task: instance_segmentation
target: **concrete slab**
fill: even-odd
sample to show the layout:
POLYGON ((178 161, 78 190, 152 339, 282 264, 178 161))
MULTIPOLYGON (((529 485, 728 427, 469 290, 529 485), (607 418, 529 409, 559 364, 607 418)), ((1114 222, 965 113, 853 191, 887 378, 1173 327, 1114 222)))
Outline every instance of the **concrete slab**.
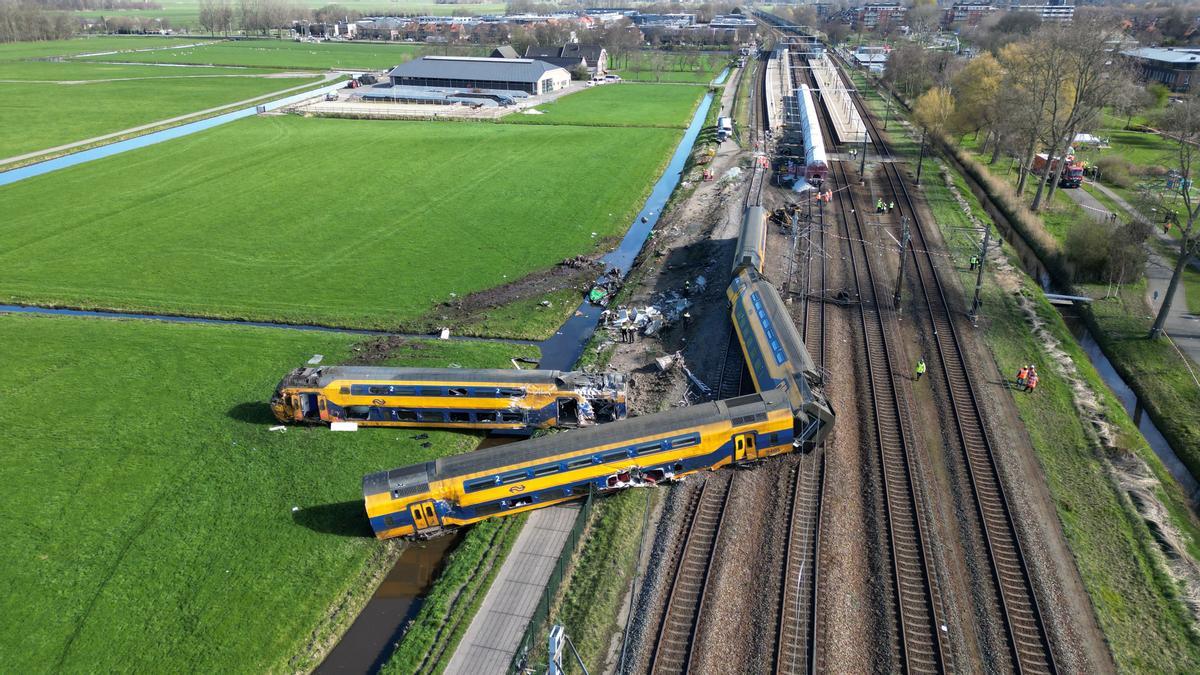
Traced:
POLYGON ((834 132, 840 143, 861 143, 866 132, 865 125, 851 99, 851 94, 838 74, 828 56, 823 54, 820 58, 810 62, 813 74, 820 90, 820 95, 832 119, 834 132))
POLYGON ((532 512, 447 667, 446 672, 478 675, 506 672, 520 640, 536 608, 580 509, 580 504, 566 504, 532 512))

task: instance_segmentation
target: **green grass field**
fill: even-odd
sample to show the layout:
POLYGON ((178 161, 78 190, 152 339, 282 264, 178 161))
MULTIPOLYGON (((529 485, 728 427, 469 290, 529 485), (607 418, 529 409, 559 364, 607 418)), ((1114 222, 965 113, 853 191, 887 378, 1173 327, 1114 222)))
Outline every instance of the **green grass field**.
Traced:
MULTIPOLYGON (((0 84, 0 96, 6 103, 0 107, 0 128, 21 130, 20 134, 11 133, 0 135, 0 159, 69 143, 267 94, 320 80, 317 76, 298 78, 182 77, 171 79, 135 80, 64 85, 39 83, 0 84)), ((99 193, 87 191, 93 200, 99 193)))
POLYGON ((552 266, 568 256, 600 249, 626 229, 678 141, 679 131, 658 129, 367 121, 272 117, 243 120, 211 131, 0 187, 9 217, 0 222, 6 245, 0 253, 0 287, 6 300, 359 326, 396 326, 430 312, 440 303, 552 266))
MULTIPOLYGON (((439 4, 434 2, 415 0, 344 0, 335 4, 366 15, 379 15, 414 14, 425 15, 502 14, 506 7, 504 3, 488 2, 469 4, 439 4)), ((193 31, 199 31, 199 0, 155 0, 163 8, 150 10, 82 10, 76 13, 80 16, 92 18, 100 16, 113 17, 121 16, 168 20, 173 28, 189 28, 193 31)), ((313 9, 320 8, 332 4, 326 0, 299 0, 293 5, 313 9)))
MULTIPOLYGON (((268 432, 274 420, 265 404, 280 376, 319 352, 332 364, 349 355, 352 336, 296 331, 10 315, 0 317, 0 358, 7 370, 0 394, 10 415, 21 421, 0 429, 5 507, 0 523, 0 576, 6 592, 0 603, 0 662, 6 672, 123 671, 271 672, 305 670, 313 665, 294 661, 312 635, 343 627, 353 615, 330 618, 330 608, 348 595, 362 598, 372 590, 362 582, 392 559, 370 534, 360 498, 363 474, 472 448, 476 436, 430 430, 426 449, 412 430, 365 429, 356 433, 334 433, 325 428, 290 427, 285 434, 268 432)), ((536 355, 528 346, 429 342, 404 346, 391 362, 427 366, 504 367, 510 357, 536 355)))
POLYGON ((26 42, 0 43, 0 60, 16 60, 38 58, 63 57, 84 54, 111 51, 128 51, 142 49, 154 49, 194 44, 211 38, 193 37, 176 38, 145 36, 99 36, 61 40, 26 42))
MULTIPOLYGON (((389 69, 418 55, 425 48, 419 45, 399 43, 392 44, 370 43, 305 43, 283 40, 247 40, 243 41, 224 41, 192 48, 122 54, 120 61, 148 63, 164 63, 309 69, 389 69)), ((94 61, 111 61, 111 56, 88 57, 94 61)))
POLYGON ((696 57, 677 55, 666 52, 659 53, 643 51, 636 54, 633 58, 622 61, 619 65, 610 65, 611 69, 625 80, 651 82, 670 82, 708 84, 730 63, 730 56, 725 52, 701 55, 696 57))
POLYGON ((276 69, 236 67, 192 67, 157 65, 131 65, 114 63, 86 62, 77 60, 61 61, 33 61, 29 60, 13 61, 0 60, 0 80, 64 82, 71 82, 134 78, 141 79, 159 79, 195 76, 257 75, 279 73, 276 69))
POLYGON ((535 108, 545 114, 533 115, 514 113, 503 118, 506 123, 557 125, 668 127, 682 129, 687 127, 692 113, 707 91, 701 87, 672 85, 604 84, 570 95, 535 108))

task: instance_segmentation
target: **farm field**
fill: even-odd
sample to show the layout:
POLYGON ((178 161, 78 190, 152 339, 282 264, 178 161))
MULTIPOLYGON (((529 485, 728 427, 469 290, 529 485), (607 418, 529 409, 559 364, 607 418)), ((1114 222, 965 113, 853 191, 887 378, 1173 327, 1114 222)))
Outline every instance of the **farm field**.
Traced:
MULTIPOLYGON (((242 41, 224 41, 188 48, 120 55, 122 61, 145 63, 165 63, 307 69, 367 69, 378 70, 389 69, 420 54, 425 47, 416 44, 352 43, 304 43, 281 40, 246 40, 242 41)), ((85 59, 95 61, 109 61, 112 57, 98 56, 85 59)))
POLYGON ((569 256, 605 249, 627 228, 681 135, 677 130, 411 122, 402 123, 264 116, 240 121, 206 132, 0 187, 10 217, 0 222, 6 245, 0 256, 0 285, 5 300, 362 327, 396 327, 430 313, 438 304, 548 268, 569 256), (92 194, 89 200, 62 199, 67 194, 92 194))
POLYGON ((619 67, 612 65, 612 71, 620 75, 623 79, 634 81, 709 84, 730 63, 730 55, 726 52, 717 52, 697 56, 672 54, 668 52, 638 52, 630 59, 623 59, 619 67))
MULTIPOLYGON (((507 6, 503 3, 491 2, 452 4, 441 4, 416 0, 392 0, 385 5, 377 0, 344 0, 337 5, 367 15, 376 14, 385 10, 395 14, 439 15, 490 14, 502 14, 507 6)), ((82 17, 137 17, 149 19, 166 19, 174 29, 189 28, 194 32, 199 30, 199 0, 155 0, 163 9, 145 10, 82 10, 75 13, 82 17)), ((295 5, 312 9, 320 8, 332 4, 324 0, 298 0, 295 5)))
MULTIPOLYGON (((305 670, 313 665, 298 660, 311 636, 332 630, 328 610, 347 595, 366 596, 365 578, 388 563, 396 549, 373 540, 363 514, 360 478, 366 473, 471 449, 476 436, 438 431, 365 429, 356 433, 334 433, 325 428, 289 427, 286 433, 272 433, 267 401, 280 376, 320 352, 328 363, 346 359, 355 337, 296 331, 126 321, 0 315, 0 359, 8 370, 3 392, 6 408, 23 421, 0 430, 5 456, 0 475, 6 486, 6 507, 0 525, 0 577, 7 591, 0 603, 0 659, 6 672, 121 671, 267 672, 305 670), (428 433, 427 448, 413 436, 428 433), (70 402, 55 413, 53 402, 70 402)), ((504 367, 512 356, 536 356, 535 348, 498 344, 428 342, 404 344, 391 363, 429 366, 504 367)))
MULTIPOLYGON (((318 81, 318 76, 277 78, 271 77, 228 77, 217 75, 206 77, 179 77, 96 82, 68 85, 41 83, 0 83, 0 96, 6 103, 0 107, 0 129, 22 129, 22 134, 0 134, 0 159, 48 148, 251 98, 318 81)), ((201 74, 208 69, 194 69, 201 74)), ((99 193, 85 191, 91 196, 99 193)))
POLYGON ((0 43, 0 60, 14 60, 38 58, 63 57, 98 52, 166 48, 192 44, 210 39, 202 37, 184 37, 180 38, 147 36, 99 36, 59 40, 27 42, 0 43))
POLYGON ((637 84, 606 84, 597 86, 536 107, 544 114, 536 115, 517 113, 506 116, 502 121, 515 124, 566 125, 687 128, 690 116, 706 92, 705 88, 694 86, 637 84))
POLYGON ((63 61, 0 60, 0 81, 11 80, 21 81, 74 82, 132 78, 141 79, 164 79, 186 77, 210 77, 214 76, 278 74, 280 70, 242 67, 199 67, 156 65, 133 65, 113 63, 87 62, 77 60, 63 61))

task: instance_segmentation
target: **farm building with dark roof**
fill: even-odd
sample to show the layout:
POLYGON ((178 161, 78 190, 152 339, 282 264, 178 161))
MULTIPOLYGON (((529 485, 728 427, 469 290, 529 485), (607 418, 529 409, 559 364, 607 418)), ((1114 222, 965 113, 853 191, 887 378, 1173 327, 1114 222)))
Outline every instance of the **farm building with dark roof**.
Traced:
POLYGON ((397 66, 388 73, 393 86, 439 87, 514 90, 527 92, 534 95, 543 94, 566 88, 570 85, 571 76, 566 70, 548 63, 532 59, 514 59, 448 56, 425 56, 397 66))

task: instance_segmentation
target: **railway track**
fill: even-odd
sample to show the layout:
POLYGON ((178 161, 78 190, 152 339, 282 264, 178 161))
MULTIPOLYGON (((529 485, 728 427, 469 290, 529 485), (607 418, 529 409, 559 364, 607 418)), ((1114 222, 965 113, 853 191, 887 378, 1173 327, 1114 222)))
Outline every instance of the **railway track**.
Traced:
MULTIPOLYGON (((988 594, 995 599, 1004 622, 1011 669, 1026 673, 1054 673, 1057 668, 1010 507, 1001 482, 992 443, 957 331, 952 310, 924 233, 924 223, 919 216, 903 175, 894 163, 884 163, 883 171, 902 216, 908 216, 912 225, 913 245, 907 254, 914 264, 916 281, 925 304, 932 334, 937 346, 934 364, 953 414, 954 433, 945 435, 956 443, 970 483, 977 521, 971 523, 978 541, 984 542, 990 564, 990 576, 994 586, 988 594)), ((892 153, 880 134, 876 121, 867 111, 859 96, 855 96, 855 104, 871 132, 879 156, 889 157, 892 153)), ((852 85, 839 62, 839 73, 848 86, 852 85)))
POLYGON ((791 509, 789 515, 785 563, 782 571, 781 590, 774 667, 775 674, 797 674, 818 672, 817 663, 818 632, 816 619, 817 611, 819 567, 816 562, 820 555, 821 509, 824 499, 825 453, 819 452, 801 459, 794 468, 791 509))
POLYGON ((837 184, 834 190, 841 206, 843 231, 850 245, 850 271, 860 299, 859 324, 863 336, 870 406, 869 420, 865 420, 877 446, 892 575, 891 582, 895 644, 893 652, 900 659, 899 668, 907 672, 942 672, 946 670, 936 586, 928 551, 928 535, 924 530, 921 505, 915 481, 914 444, 906 407, 897 380, 892 338, 876 292, 878 282, 871 264, 872 253, 867 250, 861 212, 856 208, 843 162, 834 162, 832 174, 837 184))
POLYGON ((706 594, 716 546, 719 540, 733 481, 710 478, 690 498, 687 532, 680 549, 650 666, 650 673, 680 673, 689 671, 696 651, 695 636, 706 594))
POLYGON ((728 331, 728 340, 727 349, 723 358, 720 377, 716 391, 717 400, 722 400, 741 395, 744 390, 744 383, 746 371, 744 359, 739 341, 734 329, 731 324, 728 331))
POLYGON ((748 207, 762 204, 762 195, 767 176, 767 170, 759 164, 759 153, 765 149, 765 138, 764 129, 766 117, 766 76, 769 60, 756 59, 754 80, 750 95, 750 114, 748 134, 754 156, 754 163, 751 168, 751 173, 744 206, 748 207))

